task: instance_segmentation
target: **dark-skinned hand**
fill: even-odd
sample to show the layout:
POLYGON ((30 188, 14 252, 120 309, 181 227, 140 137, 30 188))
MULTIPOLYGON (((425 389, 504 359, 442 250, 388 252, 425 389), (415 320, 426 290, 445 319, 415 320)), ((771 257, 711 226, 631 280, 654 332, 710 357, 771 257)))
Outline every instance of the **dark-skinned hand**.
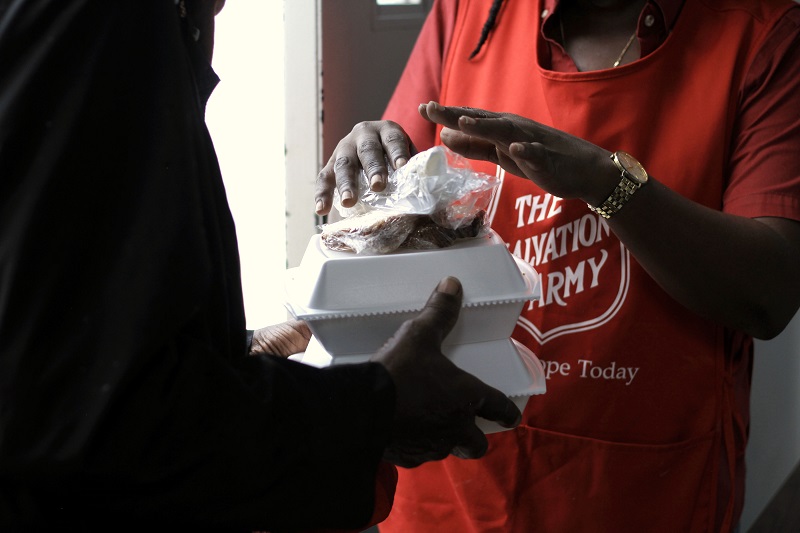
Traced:
POLYGON ((306 323, 302 321, 292 319, 282 323, 265 327, 254 331, 249 355, 272 355, 286 357, 305 351, 307 347, 312 334, 306 323))
POLYGON ((486 437, 475 423, 475 415, 497 422, 505 427, 515 427, 521 421, 521 413, 514 403, 501 392, 487 385, 474 376, 461 370, 441 353, 441 343, 456 323, 462 302, 462 287, 457 279, 450 277, 441 281, 418 316, 404 323, 397 332, 372 359, 386 367, 396 385, 396 406, 391 441, 385 452, 384 458, 402 467, 413 467, 428 461, 443 459, 450 454, 463 458, 477 458, 485 455, 488 445, 486 437))
POLYGON ((358 123, 348 135, 340 141, 326 164, 319 173, 316 181, 315 206, 317 214, 322 215, 328 214, 332 206, 333 190, 338 187, 343 207, 351 207, 357 202, 358 188, 358 177, 363 167, 373 191, 381 191, 385 188, 390 170, 396 169, 404 165, 417 152, 404 130, 396 123, 389 121, 371 121, 358 123))
MULTIPOLYGON (((443 143, 455 152, 470 159, 490 161, 503 167, 507 172, 530 179, 546 191, 562 198, 579 198, 593 205, 598 205, 606 199, 620 179, 620 173, 610 159, 610 152, 587 141, 517 115, 464 107, 446 107, 434 102, 419 105, 419 112, 422 117, 443 127, 440 137, 443 143)), ((338 188, 346 208, 356 203, 358 177, 362 167, 370 178, 372 190, 383 190, 388 175, 387 158, 394 163, 395 168, 403 165, 416 151, 402 127, 391 121, 360 122, 338 145, 330 159, 317 178, 315 198, 317 214, 326 215, 331 209, 334 189, 338 188)))
POLYGON ((609 158, 612 153, 583 139, 523 117, 508 113, 501 113, 466 107, 446 107, 434 102, 419 105, 419 112, 423 118, 443 127, 440 136, 443 144, 455 152, 470 159, 483 160, 498 164, 508 172, 529 179, 546 191, 561 198, 578 198, 593 205, 600 205, 615 187, 621 175, 609 158))

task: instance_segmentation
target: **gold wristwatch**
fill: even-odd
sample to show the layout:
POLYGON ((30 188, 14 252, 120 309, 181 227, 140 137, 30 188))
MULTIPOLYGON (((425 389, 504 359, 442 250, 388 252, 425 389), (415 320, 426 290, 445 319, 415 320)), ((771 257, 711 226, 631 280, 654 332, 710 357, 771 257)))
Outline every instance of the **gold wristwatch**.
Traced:
POLYGON ((608 219, 620 210, 631 198, 636 191, 648 182, 648 175, 641 163, 629 154, 621 151, 617 151, 610 156, 612 160, 621 173, 621 177, 620 181, 614 190, 610 195, 601 205, 597 207, 587 204, 590 210, 608 219))

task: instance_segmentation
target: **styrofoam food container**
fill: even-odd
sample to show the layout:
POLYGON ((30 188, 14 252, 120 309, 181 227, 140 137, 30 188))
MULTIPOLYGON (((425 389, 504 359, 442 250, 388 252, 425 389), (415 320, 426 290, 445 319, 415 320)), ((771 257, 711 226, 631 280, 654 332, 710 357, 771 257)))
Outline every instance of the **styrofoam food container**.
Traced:
MULTIPOLYGON (((540 361, 529 349, 514 339, 508 338, 499 340, 476 343, 442 346, 442 353, 449 358, 460 368, 472 374, 505 394, 523 411, 530 396, 546 393, 545 375, 540 361)), ((296 359, 306 364, 319 367, 339 364, 356 363, 367 361, 371 358, 372 353, 341 356, 333 356, 326 352, 316 338, 312 337, 306 351, 296 359)), ((485 434, 507 430, 495 422, 476 416, 476 424, 485 434)))
POLYGON ((449 248, 418 251, 401 251, 384 255, 363 255, 327 249, 318 236, 312 237, 299 266, 286 271, 286 307, 295 318, 307 321, 312 332, 328 353, 339 355, 372 353, 382 346, 404 321, 417 315, 440 280, 447 276, 455 276, 462 282, 464 298, 458 322, 444 341, 445 345, 505 339, 510 336, 525 302, 539 297, 539 276, 530 264, 512 255, 497 234, 491 231, 486 236, 458 241, 449 248))

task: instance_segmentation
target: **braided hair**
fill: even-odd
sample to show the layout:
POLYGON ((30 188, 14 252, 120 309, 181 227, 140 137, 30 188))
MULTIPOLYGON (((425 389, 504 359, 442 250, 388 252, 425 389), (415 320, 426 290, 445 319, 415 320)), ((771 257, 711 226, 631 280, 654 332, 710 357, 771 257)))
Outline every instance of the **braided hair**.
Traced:
POLYGON ((478 44, 469 57, 470 60, 474 58, 480 51, 488 38, 489 35, 494 28, 499 12, 505 0, 493 0, 492 4, 489 11, 487 19, 482 29, 478 44))

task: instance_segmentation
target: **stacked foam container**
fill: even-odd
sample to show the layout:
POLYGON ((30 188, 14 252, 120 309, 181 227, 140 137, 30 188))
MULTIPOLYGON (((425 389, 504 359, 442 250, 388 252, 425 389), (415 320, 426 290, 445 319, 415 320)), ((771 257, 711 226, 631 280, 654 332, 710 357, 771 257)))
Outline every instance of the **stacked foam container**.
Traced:
MULTIPOLYGON (((523 410, 530 396, 545 393, 545 382, 541 364, 532 352, 510 337, 523 306, 539 296, 538 276, 532 266, 512 255, 505 243, 491 230, 486 236, 458 241, 449 248, 418 251, 400 251, 384 255, 363 255, 326 249, 318 234, 311 239, 299 266, 288 270, 286 280, 286 307, 294 317, 307 321, 313 334, 309 347, 299 359, 308 364, 323 366, 366 361, 392 336, 404 321, 417 315, 440 280, 447 276, 455 276, 462 282, 464 298, 458 321, 443 343, 442 352, 458 366, 503 392, 523 410)), ((475 422, 487 433, 504 429, 495 423, 478 418, 475 422)))

